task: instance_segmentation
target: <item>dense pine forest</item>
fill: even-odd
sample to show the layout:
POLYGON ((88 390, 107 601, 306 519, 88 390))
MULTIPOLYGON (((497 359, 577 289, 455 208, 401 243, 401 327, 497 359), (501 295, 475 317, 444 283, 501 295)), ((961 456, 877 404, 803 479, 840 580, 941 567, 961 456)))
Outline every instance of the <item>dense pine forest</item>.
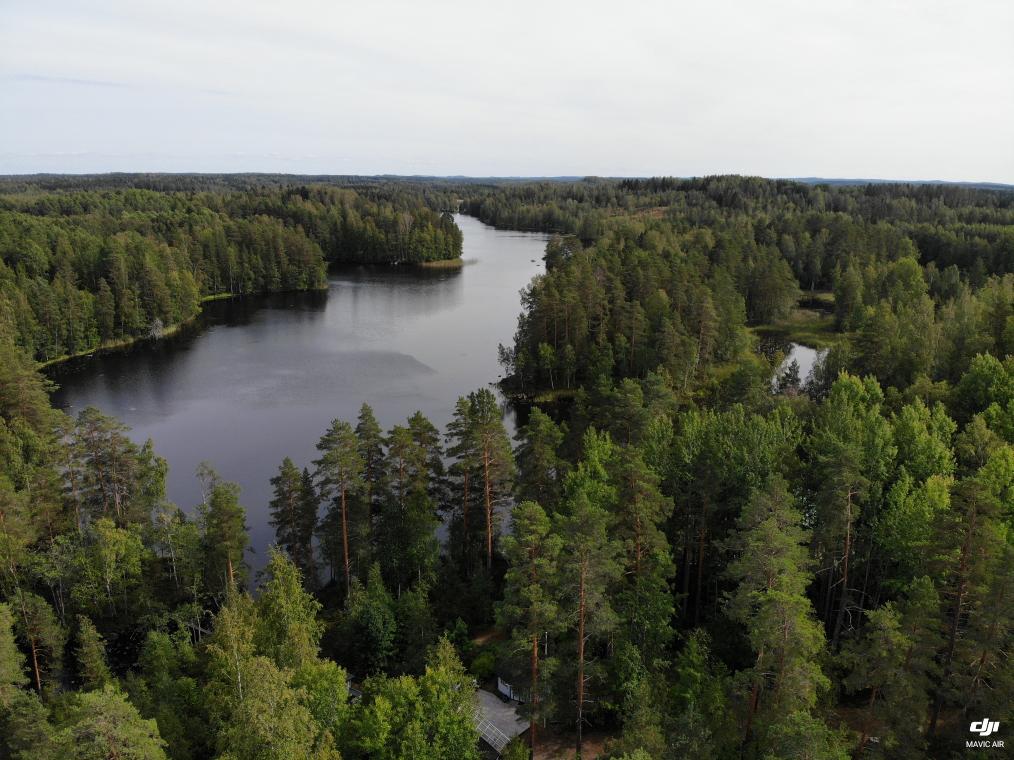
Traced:
POLYGON ((0 210, 0 758, 479 758, 483 752, 473 720, 473 685, 510 681, 532 726, 505 753, 508 757, 901 759, 963 757, 970 720, 1014 720, 1014 192, 939 185, 815 185, 741 177, 523 182, 116 175, 111 177, 5 179, 0 210), (524 424, 509 438, 500 394, 466 387, 443 431, 419 412, 385 431, 367 402, 356 419, 322 420, 314 461, 282 460, 270 478, 276 543, 263 573, 250 573, 244 496, 208 464, 200 469, 201 503, 169 504, 157 440, 138 445, 118 421, 89 408, 72 418, 52 408, 38 362, 179 324, 209 296, 321 287, 328 262, 419 262, 460 256, 461 235, 446 212, 458 208, 498 227, 554 232, 545 252, 546 271, 523 292, 515 342, 498 350, 506 372, 500 388, 524 424), (808 378, 769 346, 771 336, 824 348, 808 378))
POLYGON ((155 181, 131 176, 135 185, 115 176, 95 178, 7 178, 0 182, 0 321, 17 345, 42 362, 146 336, 157 337, 197 315, 203 299, 248 294, 325 288, 327 264, 410 264, 461 259, 461 234, 448 212, 454 202, 446 195, 392 182, 294 186, 247 179, 171 176, 155 181))

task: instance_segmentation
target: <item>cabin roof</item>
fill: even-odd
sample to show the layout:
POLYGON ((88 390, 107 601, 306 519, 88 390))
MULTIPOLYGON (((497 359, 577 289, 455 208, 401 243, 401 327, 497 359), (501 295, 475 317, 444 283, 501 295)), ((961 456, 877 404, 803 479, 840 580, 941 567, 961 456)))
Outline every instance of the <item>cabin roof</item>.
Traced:
POLYGON ((482 739, 500 754, 508 742, 528 729, 530 724, 517 713, 518 703, 512 700, 506 702, 491 692, 479 688, 476 692, 476 706, 475 719, 478 730, 482 739))

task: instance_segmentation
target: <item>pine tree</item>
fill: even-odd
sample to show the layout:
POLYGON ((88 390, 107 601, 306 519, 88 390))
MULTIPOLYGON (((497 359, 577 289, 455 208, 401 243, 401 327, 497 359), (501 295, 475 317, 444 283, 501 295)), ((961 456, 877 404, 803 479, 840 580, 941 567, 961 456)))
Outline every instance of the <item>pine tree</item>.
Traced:
POLYGON ((510 443, 502 421, 502 412, 492 391, 484 388, 469 394, 471 433, 481 474, 482 502, 485 515, 485 545, 487 569, 492 567, 494 540, 496 529, 496 507, 510 497, 514 474, 514 463, 510 443))
POLYGON ((66 632, 60 624, 51 606, 45 599, 31 592, 19 592, 13 601, 16 618, 16 630, 22 640, 27 644, 35 691, 42 696, 45 684, 49 681, 56 682, 60 680, 63 663, 63 653, 66 640, 66 632))
POLYGON ((103 689, 82 693, 74 699, 53 738, 53 757, 71 757, 83 760, 106 760, 110 758, 130 758, 134 760, 164 760, 166 756, 164 749, 165 743, 161 738, 155 721, 143 719, 124 694, 107 684, 103 689))
POLYGON ((1013 619, 1009 544, 1006 538, 1008 530, 1002 506, 1010 503, 1010 495, 1014 490, 1014 448, 1005 445, 994 450, 981 468, 956 483, 952 491, 952 510, 939 524, 936 566, 946 609, 946 641, 940 659, 942 672, 934 700, 927 734, 931 737, 935 734, 940 714, 946 702, 953 701, 966 707, 981 698, 996 677, 1002 685, 1006 669, 1006 641, 1013 619))
POLYGON ((528 693, 526 704, 530 723, 529 744, 534 757, 537 748, 537 725, 546 716, 542 698, 543 684, 552 669, 553 662, 540 657, 540 641, 560 628, 560 613, 558 596, 561 538, 552 529, 552 522, 538 503, 526 500, 514 508, 511 534, 502 538, 503 552, 509 566, 504 579, 503 601, 498 610, 498 626, 510 633, 512 650, 516 655, 527 654, 529 664, 527 677, 528 693))
POLYGON ((730 618, 744 626, 755 660, 754 665, 741 675, 749 691, 743 729, 744 741, 754 741, 761 750, 774 746, 776 735, 789 723, 798 728, 804 724, 810 727, 811 713, 819 697, 830 685, 817 660, 825 645, 824 633, 815 619, 805 590, 812 579, 808 571, 811 563, 806 548, 810 534, 800 526, 801 517, 783 479, 776 474, 764 489, 757 490, 745 507, 728 545, 738 554, 728 567, 727 575, 738 583, 727 608, 730 618))
POLYGON ((588 699, 586 667, 591 639, 605 635, 616 627, 616 617, 608 592, 620 575, 621 569, 617 560, 621 549, 619 543, 609 536, 610 510, 615 504, 616 492, 608 482, 607 463, 616 453, 608 435, 589 429, 584 438, 584 455, 576 470, 569 475, 565 487, 565 510, 557 516, 556 527, 562 542, 560 569, 563 596, 572 606, 571 612, 576 625, 576 670, 575 715, 576 749, 579 757, 582 750, 586 703, 588 699))
POLYGON ((637 448, 628 448, 610 462, 611 478, 617 489, 616 509, 610 535, 622 542, 624 582, 615 595, 617 610, 623 622, 627 640, 636 647, 642 667, 654 670, 661 667, 672 637, 671 623, 674 609, 669 583, 674 571, 669 544, 662 528, 673 512, 673 502, 659 491, 659 478, 646 466, 637 448))
POLYGON ((686 638, 685 645, 676 657, 671 682, 671 696, 672 706, 666 725, 671 744, 679 756, 697 760, 729 756, 735 752, 736 730, 728 700, 729 678, 722 665, 711 654, 709 636, 700 629, 694 629, 686 638))
POLYGON ((386 463, 389 487, 378 526, 378 548, 385 577, 398 594, 413 583, 430 582, 439 558, 435 532, 438 523, 435 496, 442 490, 443 470, 438 433, 424 417, 415 414, 408 426, 396 426, 390 431, 386 441, 388 452, 386 463))
POLYGON ((472 405, 467 397, 458 397, 453 415, 446 428, 447 454, 454 459, 449 469, 449 476, 452 500, 453 530, 460 529, 460 541, 452 542, 451 549, 466 574, 471 572, 475 527, 472 511, 479 493, 478 480, 480 459, 473 434, 472 405))
POLYGON ((341 533, 342 561, 346 592, 350 589, 353 574, 349 524, 350 501, 353 495, 361 493, 365 487, 363 476, 364 463, 359 451, 359 442, 350 423, 335 419, 316 445, 322 456, 314 462, 316 469, 315 476, 321 495, 331 502, 329 509, 329 522, 339 524, 341 533))
POLYGON ((858 545, 870 549, 872 541, 868 528, 872 521, 871 516, 861 520, 863 506, 876 513, 896 452, 890 425, 881 415, 882 390, 873 378, 860 379, 843 373, 834 383, 828 398, 820 408, 808 446, 813 464, 812 472, 818 496, 817 542, 822 559, 825 595, 824 602, 832 648, 836 648, 856 592, 853 586, 858 576, 854 561, 858 545), (839 589, 836 610, 832 613, 831 601, 835 587, 839 589))
POLYGON ((858 753, 867 752, 874 727, 879 737, 878 750, 890 757, 915 758, 924 756, 926 749, 923 732, 928 715, 930 683, 937 670, 934 659, 942 641, 939 617, 940 607, 939 598, 929 577, 922 577, 911 583, 906 599, 897 604, 890 602, 869 612, 862 635, 843 648, 840 660, 848 672, 843 683, 849 692, 864 692, 867 700, 866 713, 859 741, 858 753))

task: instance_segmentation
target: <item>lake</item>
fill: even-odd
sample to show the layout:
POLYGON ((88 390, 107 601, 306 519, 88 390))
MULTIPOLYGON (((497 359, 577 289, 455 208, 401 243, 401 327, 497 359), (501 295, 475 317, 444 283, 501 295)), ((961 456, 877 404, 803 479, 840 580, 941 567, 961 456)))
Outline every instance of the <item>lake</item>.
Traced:
POLYGON ((548 235, 494 230, 469 216, 454 217, 463 232, 463 268, 353 267, 332 271, 327 292, 256 296, 207 303, 200 317, 171 338, 137 344, 129 349, 74 360, 52 368, 47 374, 61 387, 53 394, 53 404, 73 415, 90 404, 128 424, 135 441, 153 438, 157 452, 169 461, 168 498, 189 511, 201 499, 194 473, 199 463, 208 460, 224 478, 240 484, 254 551, 250 564, 260 568, 274 532, 268 524, 269 481, 286 455, 302 467, 316 457, 315 444, 334 417, 354 422, 361 403, 370 402, 385 430, 420 409, 441 430, 450 419, 456 398, 499 379, 497 345, 511 343, 520 310, 519 291, 544 270, 542 258, 548 235))

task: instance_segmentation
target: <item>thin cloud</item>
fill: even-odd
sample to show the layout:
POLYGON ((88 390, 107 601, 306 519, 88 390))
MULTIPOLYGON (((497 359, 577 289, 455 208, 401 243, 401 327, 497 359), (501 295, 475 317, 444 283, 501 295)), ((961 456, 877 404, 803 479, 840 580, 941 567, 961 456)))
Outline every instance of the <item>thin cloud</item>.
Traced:
POLYGON ((109 81, 61 76, 56 76, 37 74, 17 74, 9 78, 14 81, 48 84, 68 85, 89 87, 120 88, 130 87, 129 83, 121 82, 109 81))
POLYGON ((0 112, 20 114, 18 119, 0 119, 1 171, 31 167, 54 172, 72 168, 44 155, 74 154, 76 170, 294 171, 301 173, 405 173, 425 165, 427 172, 454 175, 604 175, 745 173, 772 176, 864 176, 885 178, 1014 181, 1014 98, 1004 97, 1014 76, 1014 4, 993 0, 931 5, 914 15, 908 2, 777 0, 759 3, 736 0, 644 0, 624 6, 602 0, 517 0, 507 6, 461 0, 387 0, 338 4, 325 0, 156 0, 58 1, 0 0, 0 73, 0 112))

